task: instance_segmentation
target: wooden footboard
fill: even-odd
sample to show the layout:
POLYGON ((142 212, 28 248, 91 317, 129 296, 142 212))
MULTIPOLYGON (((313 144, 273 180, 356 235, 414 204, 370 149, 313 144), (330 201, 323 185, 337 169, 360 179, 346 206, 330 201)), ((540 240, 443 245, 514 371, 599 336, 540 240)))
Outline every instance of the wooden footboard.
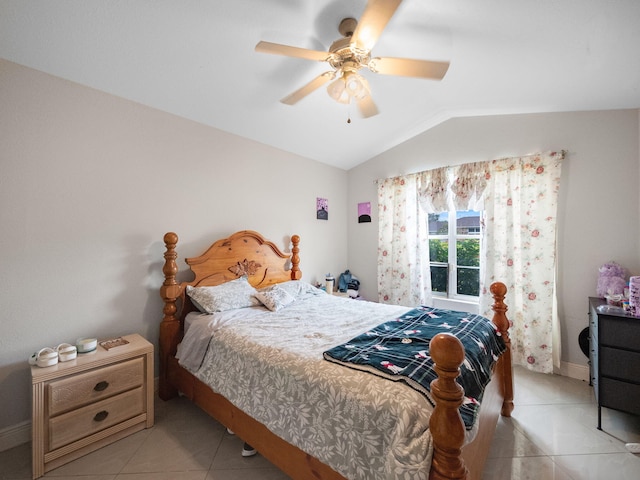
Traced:
POLYGON ((507 307, 503 302, 508 288, 502 283, 496 282, 491 285, 490 290, 494 299, 493 309, 494 313, 492 321, 502 336, 507 348, 494 367, 492 378, 484 393, 477 433, 473 441, 466 445, 464 424, 458 410, 463 400, 463 390, 455 380, 460 373, 459 367, 464 359, 464 349, 460 341, 452 335, 444 333, 436 336, 430 343, 430 351, 439 377, 431 383, 431 392, 436 404, 430 420, 430 428, 434 443, 434 452, 430 474, 430 480, 450 479, 467 479, 480 480, 498 419, 499 415, 510 416, 513 409, 513 384, 510 342, 508 331, 509 322, 506 316, 507 307))
MULTIPOLYGON (((292 255, 285 255, 255 232, 243 231, 213 244, 203 256, 186 260, 196 275, 194 281, 180 284, 175 280, 178 271, 176 247, 178 239, 176 233, 167 233, 164 237, 166 248, 163 271, 165 279, 160 292, 164 302, 164 315, 160 328, 159 350, 160 358, 159 396, 166 401, 180 392, 259 451, 262 455, 295 480, 347 480, 328 466, 278 437, 263 425, 240 410, 180 366, 175 358, 177 346, 182 339, 184 315, 193 308, 185 295, 186 285, 215 285, 231 279, 226 272, 230 251, 239 264, 251 260, 257 251, 268 265, 261 274, 259 282, 263 285, 291 279, 300 280, 298 236, 292 236, 292 255), (269 250, 274 250, 277 256, 291 262, 291 268, 273 273, 269 250), (219 247, 227 255, 224 265, 217 261, 205 268, 210 256, 217 258, 215 247, 219 247), (263 244, 268 247, 265 254, 261 249, 263 244)), ((430 427, 434 444, 434 455, 429 479, 480 479, 499 413, 509 416, 513 407, 512 369, 508 331, 507 308, 503 302, 506 291, 505 284, 495 283, 490 287, 494 298, 494 323, 505 339, 507 350, 497 362, 493 378, 486 392, 479 420, 479 429, 474 442, 464 446, 465 430, 458 409, 463 400, 463 391, 456 381, 464 356, 462 344, 455 337, 445 334, 438 335, 432 341, 430 349, 438 377, 432 384, 432 394, 437 404, 431 416, 430 427)))

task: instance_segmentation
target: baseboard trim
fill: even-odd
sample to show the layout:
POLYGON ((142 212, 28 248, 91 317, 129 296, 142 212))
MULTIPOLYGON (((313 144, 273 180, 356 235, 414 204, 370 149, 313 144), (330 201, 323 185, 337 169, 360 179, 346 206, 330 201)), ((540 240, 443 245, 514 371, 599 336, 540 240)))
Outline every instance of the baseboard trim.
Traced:
POLYGON ((31 421, 25 421, 18 424, 0 430, 0 452, 7 450, 28 442, 31 440, 31 421))
POLYGON ((577 364, 566 362, 561 362, 559 374, 563 376, 580 380, 587 382, 591 381, 590 380, 590 371, 589 366, 585 365, 577 364))

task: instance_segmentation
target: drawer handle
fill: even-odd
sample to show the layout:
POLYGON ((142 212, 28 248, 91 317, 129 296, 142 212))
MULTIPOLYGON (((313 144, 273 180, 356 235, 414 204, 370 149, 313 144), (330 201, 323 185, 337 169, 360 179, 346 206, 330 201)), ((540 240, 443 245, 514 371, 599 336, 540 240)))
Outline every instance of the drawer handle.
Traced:
POLYGON ((99 412, 94 416, 94 421, 99 422, 103 421, 104 420, 108 417, 109 414, 110 413, 104 410, 99 412))
POLYGON ((94 390, 99 392, 104 391, 107 387, 108 389, 109 384, 107 381, 101 381, 95 385, 94 390))

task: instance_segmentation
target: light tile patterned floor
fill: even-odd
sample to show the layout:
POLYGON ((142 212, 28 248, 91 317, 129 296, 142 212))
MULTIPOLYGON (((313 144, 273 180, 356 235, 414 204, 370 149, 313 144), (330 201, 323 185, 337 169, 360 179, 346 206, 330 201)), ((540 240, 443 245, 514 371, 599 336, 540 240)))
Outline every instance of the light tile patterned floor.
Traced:
POLYGON ((515 368, 515 408, 511 418, 500 418, 483 477, 487 480, 529 479, 536 480, 640 480, 640 457, 629 453, 625 447, 625 442, 640 442, 640 417, 603 408, 603 431, 597 430, 597 410, 592 388, 585 382, 555 375, 536 374, 521 368, 515 368))
MULTIPOLYGON (((597 412, 591 387, 586 383, 565 377, 540 375, 516 367, 515 408, 512 418, 500 420, 483 476, 485 480, 529 479, 536 480, 640 480, 640 456, 627 452, 624 442, 640 442, 640 418, 603 408, 603 432, 596 429, 597 412)), ((259 455, 249 458, 241 457, 242 440, 228 434, 224 428, 185 400, 179 398, 168 402, 157 401, 156 425, 50 472, 42 478, 58 480, 283 480, 289 479, 259 455)), ((29 443, 0 453, 0 480, 31 480, 31 451, 29 443)))

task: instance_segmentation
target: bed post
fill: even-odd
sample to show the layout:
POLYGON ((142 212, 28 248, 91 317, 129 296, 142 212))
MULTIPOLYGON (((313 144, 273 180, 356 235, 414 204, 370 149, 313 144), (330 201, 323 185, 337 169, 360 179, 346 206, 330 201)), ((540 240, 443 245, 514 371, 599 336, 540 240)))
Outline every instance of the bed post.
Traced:
POLYGON ((435 401, 435 406, 430 419, 430 429, 434 444, 432 464, 429 479, 433 480, 456 479, 467 479, 468 472, 461 458, 461 450, 465 440, 465 427, 459 412, 459 408, 463 402, 464 389, 455 381, 460 373, 460 367, 465 357, 464 348, 459 340, 453 335, 446 333, 440 333, 433 338, 430 343, 430 352, 438 378, 431 383, 431 393, 435 401))
POLYGON ((300 280, 302 276, 302 272, 300 270, 299 265, 300 261, 299 252, 299 248, 298 246, 301 238, 297 235, 293 235, 291 238, 292 246, 293 244, 292 250, 291 265, 292 263, 291 270, 291 280, 300 280))
POLYGON ((493 321, 501 334, 507 348, 499 360, 498 367, 502 369, 502 390, 504 397, 501 411, 501 415, 509 418, 514 408, 513 399, 513 378, 511 352, 511 344, 508 331, 510 326, 510 323, 506 315, 508 307, 504 304, 504 300, 507 290, 506 285, 500 282, 495 282, 489 287, 495 302, 492 307, 494 312, 493 321))
POLYGON ((159 387, 159 396, 164 400, 174 397, 177 393, 176 389, 171 386, 167 378, 168 364, 169 358, 175 355, 179 338, 180 322, 176 316, 177 308, 176 303, 180 293, 180 288, 175 279, 178 269, 176 262, 177 254, 175 248, 178 241, 178 235, 172 232, 165 233, 164 240, 166 251, 164 255, 165 261, 163 268, 165 279, 160 289, 160 293, 165 305, 163 309, 164 316, 160 326, 159 351, 160 368, 159 387))

